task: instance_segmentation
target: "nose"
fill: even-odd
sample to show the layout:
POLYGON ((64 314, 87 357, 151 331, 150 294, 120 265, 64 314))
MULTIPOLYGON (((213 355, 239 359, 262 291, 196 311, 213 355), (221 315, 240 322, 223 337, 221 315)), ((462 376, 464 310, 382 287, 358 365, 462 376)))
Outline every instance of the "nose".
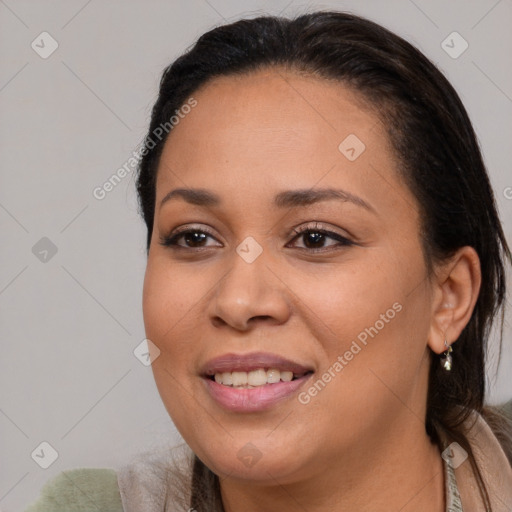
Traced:
POLYGON ((277 325, 285 323, 290 315, 290 304, 286 296, 286 290, 282 283, 267 266, 264 258, 260 256, 255 262, 248 263, 235 254, 232 268, 219 282, 212 296, 209 311, 212 324, 217 327, 228 326, 239 331, 247 331, 262 323, 270 325, 277 325))

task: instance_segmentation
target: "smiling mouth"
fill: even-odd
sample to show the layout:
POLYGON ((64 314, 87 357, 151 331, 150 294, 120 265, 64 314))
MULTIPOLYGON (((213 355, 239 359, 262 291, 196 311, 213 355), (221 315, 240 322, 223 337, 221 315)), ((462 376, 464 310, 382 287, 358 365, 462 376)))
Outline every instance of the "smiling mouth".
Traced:
POLYGON ((212 375, 207 375, 207 378, 214 381, 218 384, 233 388, 250 389, 279 383, 280 382, 290 382, 314 373, 311 371, 307 371, 298 374, 291 371, 274 368, 262 368, 247 371, 218 372, 212 375))

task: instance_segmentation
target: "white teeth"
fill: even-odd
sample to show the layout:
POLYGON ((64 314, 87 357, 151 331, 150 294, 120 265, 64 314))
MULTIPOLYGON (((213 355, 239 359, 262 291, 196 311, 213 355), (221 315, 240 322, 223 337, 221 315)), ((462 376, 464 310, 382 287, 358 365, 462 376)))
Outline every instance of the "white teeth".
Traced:
POLYGON ((234 387, 237 387, 247 385, 248 381, 248 376, 247 372, 232 372, 232 382, 234 387))
POLYGON ((292 381, 294 375, 292 371, 280 371, 279 369, 271 368, 267 369, 261 368, 247 372, 240 371, 216 373, 214 376, 215 382, 228 386, 246 388, 250 388, 262 386, 268 384, 274 384, 281 381, 286 382, 292 381))
POLYGON ((248 375, 248 384, 252 386, 259 386, 263 385, 267 383, 267 377, 266 373, 264 369, 257 369, 259 370, 254 370, 249 372, 248 375))
MULTIPOLYGON (((233 381, 231 372, 225 372, 219 375, 222 375, 222 379, 220 383, 222 383, 226 385, 233 385, 233 381)), ((220 374, 216 374, 215 376, 216 378, 218 377, 216 376, 220 374)))
POLYGON ((281 372, 281 380, 282 380, 286 382, 291 381, 293 378, 293 372, 289 371, 283 371, 285 372, 281 372))
POLYGON ((270 383, 276 383, 280 381, 281 377, 280 374, 282 373, 277 369, 268 369, 267 372, 267 382, 270 383))

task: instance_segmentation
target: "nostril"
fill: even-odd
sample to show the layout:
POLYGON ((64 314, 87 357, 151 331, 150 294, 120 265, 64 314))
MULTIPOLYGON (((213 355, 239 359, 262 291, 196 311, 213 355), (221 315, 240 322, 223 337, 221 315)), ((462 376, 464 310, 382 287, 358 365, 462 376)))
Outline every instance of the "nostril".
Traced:
POLYGON ((216 316, 212 318, 212 322, 215 327, 221 327, 227 325, 227 324, 228 323, 218 316, 216 316))

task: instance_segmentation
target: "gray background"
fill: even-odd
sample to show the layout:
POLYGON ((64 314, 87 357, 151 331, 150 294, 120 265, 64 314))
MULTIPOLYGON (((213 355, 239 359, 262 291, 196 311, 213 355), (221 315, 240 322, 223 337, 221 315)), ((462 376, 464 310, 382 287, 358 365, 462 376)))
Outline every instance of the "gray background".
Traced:
MULTIPOLYGON (((421 0, 315 2, 210 0, 151 1, 91 0, 0 0, 0 147, 1 155, 0 220, 3 248, 0 269, 0 303, 2 350, 0 373, 0 509, 5 512, 20 510, 35 498, 44 482, 63 469, 83 466, 116 467, 138 452, 179 439, 157 393, 150 370, 132 354, 144 337, 141 309, 141 291, 145 262, 145 230, 137 214, 133 172, 100 202, 91 193, 124 164, 144 137, 161 70, 207 29, 230 20, 263 13, 292 15, 319 7, 353 11, 375 20, 411 41, 437 63, 458 90, 474 123, 490 173, 509 241, 512 225, 512 177, 510 172, 512 131, 511 1, 421 0), (470 44, 459 58, 451 58, 441 44, 454 30, 470 44), (45 60, 30 46, 33 40, 47 51, 51 42, 38 36, 46 30, 60 46, 45 60), (41 442, 48 442, 59 454, 48 470, 38 465, 52 454, 41 442)), ((512 370, 511 331, 509 310, 502 365, 496 378, 494 363, 489 372, 492 402, 506 401, 512 394, 506 377, 512 370)), ((461 48, 460 41, 454 39, 452 52, 461 48)))

